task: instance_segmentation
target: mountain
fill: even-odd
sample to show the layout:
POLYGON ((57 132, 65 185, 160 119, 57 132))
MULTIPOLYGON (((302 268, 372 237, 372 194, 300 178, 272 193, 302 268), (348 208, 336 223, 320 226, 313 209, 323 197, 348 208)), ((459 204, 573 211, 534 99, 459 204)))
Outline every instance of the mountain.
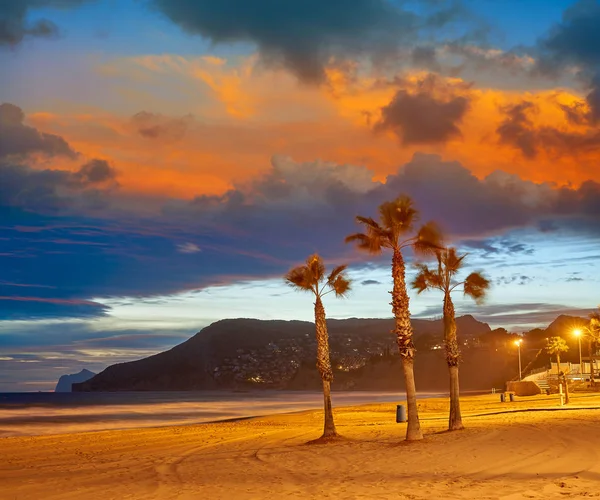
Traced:
POLYGON ((85 382, 95 376, 96 374, 86 369, 82 369, 79 373, 73 374, 64 375, 60 377, 57 384, 54 392, 72 392, 72 384, 85 382))
POLYGON ((590 319, 564 315, 560 315, 550 324, 546 330, 546 337, 559 336, 566 338, 571 336, 574 329, 586 327, 590 319))
MULTIPOLYGON (((186 341, 167 351, 136 361, 112 365, 88 381, 73 385, 73 391, 112 391, 238 389, 257 388, 286 389, 319 389, 319 381, 315 366, 316 343, 313 323, 300 321, 233 319, 219 321, 208 326, 186 341)), ((401 383, 402 376, 396 374, 400 367, 394 335, 390 333, 394 326, 394 319, 352 319, 328 320, 332 358, 336 376, 334 387, 345 389, 356 388, 380 388, 401 383), (377 372, 370 383, 366 374, 370 371, 377 372)), ((442 343, 443 320, 414 319, 415 344, 419 352, 416 365, 418 376, 432 389, 446 388, 442 343)), ((490 332, 490 326, 470 316, 457 317, 459 341, 465 346, 476 344, 478 338, 490 332)), ((478 358, 466 353, 465 358, 476 360, 474 383, 465 382, 467 387, 478 385, 489 387, 495 374, 488 369, 495 363, 481 354, 478 358), (492 377, 481 376, 482 369, 492 377), (483 365, 478 361, 485 358, 483 365)), ((465 374, 469 371, 470 362, 465 362, 465 374)))

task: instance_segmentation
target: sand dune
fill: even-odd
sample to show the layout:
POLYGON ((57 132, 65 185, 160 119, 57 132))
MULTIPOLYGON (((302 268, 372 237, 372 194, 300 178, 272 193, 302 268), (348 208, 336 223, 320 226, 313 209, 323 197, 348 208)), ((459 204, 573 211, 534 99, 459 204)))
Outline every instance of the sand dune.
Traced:
POLYGON ((426 439, 417 443, 403 443, 405 424, 394 423, 395 405, 383 404, 337 409, 338 429, 346 438, 339 442, 322 445, 305 443, 319 436, 322 415, 315 411, 212 424, 48 436, 2 438, 0 462, 0 499, 247 499, 278 498, 419 499, 457 498, 500 499, 539 499, 600 497, 600 408, 600 397, 576 397, 568 411, 549 411, 556 406, 556 397, 523 398, 511 405, 499 403, 497 396, 466 397, 464 405, 466 431, 444 433, 447 402, 443 400, 424 400, 420 402, 426 439), (537 408, 545 411, 502 413, 498 410, 537 408))

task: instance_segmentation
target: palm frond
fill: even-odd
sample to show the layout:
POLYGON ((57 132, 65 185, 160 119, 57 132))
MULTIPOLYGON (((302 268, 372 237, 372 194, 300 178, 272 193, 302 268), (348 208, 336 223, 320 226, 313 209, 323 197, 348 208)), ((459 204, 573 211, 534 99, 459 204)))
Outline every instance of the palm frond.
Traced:
POLYGON ((416 264, 416 267, 419 271, 417 275, 411 284, 412 288, 416 289, 418 294, 423 292, 423 291, 435 288, 443 291, 444 289, 443 275, 441 273, 429 268, 426 264, 416 264))
POLYGON ((560 337, 549 337, 547 341, 545 349, 550 355, 554 354, 568 351, 569 347, 565 340, 560 337))
POLYGON ((307 258, 306 263, 306 267, 308 268, 314 282, 317 283, 321 282, 324 277, 325 273, 325 266, 322 259, 319 255, 315 253, 307 258))
POLYGON ((369 217, 365 217, 358 215, 355 219, 357 223, 362 224, 368 227, 370 230, 383 233, 384 230, 373 218, 369 217))
POLYGON ((408 240, 404 243, 405 246, 412 245, 415 252, 415 254, 424 256, 427 255, 431 255, 443 249, 443 238, 442 233, 438 225, 435 222, 431 221, 422 226, 414 239, 408 240))
POLYGON ((356 233, 346 237, 345 240, 346 243, 351 243, 355 242, 358 249, 368 252, 372 254, 380 254, 384 245, 385 241, 383 241, 381 237, 367 235, 363 233, 356 233))
POLYGON ((392 232, 396 239, 402 234, 408 233, 413 230, 414 224, 418 218, 418 212, 414 207, 412 199, 404 194, 394 200, 382 203, 379 208, 380 219, 384 227, 392 232))
POLYGON ((490 281, 483 276, 480 272, 472 272, 466 279, 463 284, 464 290, 464 295, 469 296, 475 300, 478 304, 482 303, 490 286, 490 281))
POLYGON ((446 249, 442 252, 443 256, 442 259, 444 263, 444 266, 448 272, 452 275, 456 274, 462 266, 463 261, 467 255, 467 254, 458 255, 457 248, 451 247, 446 249))
POLYGON ((333 283, 338 276, 343 274, 346 269, 347 269, 347 265, 341 265, 334 268, 329 275, 327 279, 327 283, 329 284, 333 283))
POLYGON ((337 297, 342 297, 346 296, 351 289, 351 282, 344 274, 340 274, 331 282, 327 283, 334 292, 337 297))
POLYGON ((314 291, 314 286, 315 284, 309 271, 307 267, 303 265, 293 268, 286 274, 284 278, 288 285, 300 290, 305 291, 314 291))
POLYGON ((427 275, 429 272, 428 266, 421 264, 417 264, 417 268, 420 270, 412 282, 411 287, 416 290, 418 294, 419 294, 429 289, 429 284, 427 279, 427 275))

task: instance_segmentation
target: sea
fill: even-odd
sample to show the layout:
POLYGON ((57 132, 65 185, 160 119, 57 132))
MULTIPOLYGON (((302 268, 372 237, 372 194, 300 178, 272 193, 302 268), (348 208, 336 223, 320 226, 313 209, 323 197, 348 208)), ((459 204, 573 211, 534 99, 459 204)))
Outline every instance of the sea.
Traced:
MULTIPOLYGON (((251 391, 247 392, 223 391, 191 391, 187 392, 106 392, 72 393, 39 392, 17 393, 0 393, 0 438, 21 435, 45 435, 118 429, 194 424, 322 408, 324 396, 319 392, 281 391, 251 391)), ((335 407, 386 402, 401 402, 405 394, 396 392, 357 392, 332 392, 332 401, 335 407)), ((419 397, 435 397, 441 394, 426 393, 419 397)), ((389 419, 395 419, 395 414, 391 414, 389 419)))

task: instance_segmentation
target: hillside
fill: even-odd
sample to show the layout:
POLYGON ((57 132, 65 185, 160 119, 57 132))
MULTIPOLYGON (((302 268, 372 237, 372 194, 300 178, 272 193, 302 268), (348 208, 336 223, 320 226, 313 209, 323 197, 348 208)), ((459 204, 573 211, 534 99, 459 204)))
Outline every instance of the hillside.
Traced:
MULTIPOLYGON (((249 319, 219 320, 205 328, 185 342, 167 351, 136 361, 112 365, 88 381, 73 386, 74 391, 175 390, 269 388, 282 389, 310 389, 320 387, 314 363, 316 346, 313 323, 300 321, 268 321, 249 319)), ((402 377, 396 375, 399 366, 394 336, 390 333, 393 327, 393 319, 364 319, 328 320, 332 358, 336 373, 335 388, 381 388, 397 385, 402 377), (372 377, 365 375, 371 371, 382 373, 372 377)), ((421 377, 431 388, 443 387, 438 382, 444 372, 441 347, 442 321, 414 319, 415 343, 420 353, 416 368, 421 377)), ((470 315, 457 318, 459 340, 468 345, 491 331, 489 325, 478 321, 470 315)), ((464 369, 468 372, 468 361, 464 369)))

